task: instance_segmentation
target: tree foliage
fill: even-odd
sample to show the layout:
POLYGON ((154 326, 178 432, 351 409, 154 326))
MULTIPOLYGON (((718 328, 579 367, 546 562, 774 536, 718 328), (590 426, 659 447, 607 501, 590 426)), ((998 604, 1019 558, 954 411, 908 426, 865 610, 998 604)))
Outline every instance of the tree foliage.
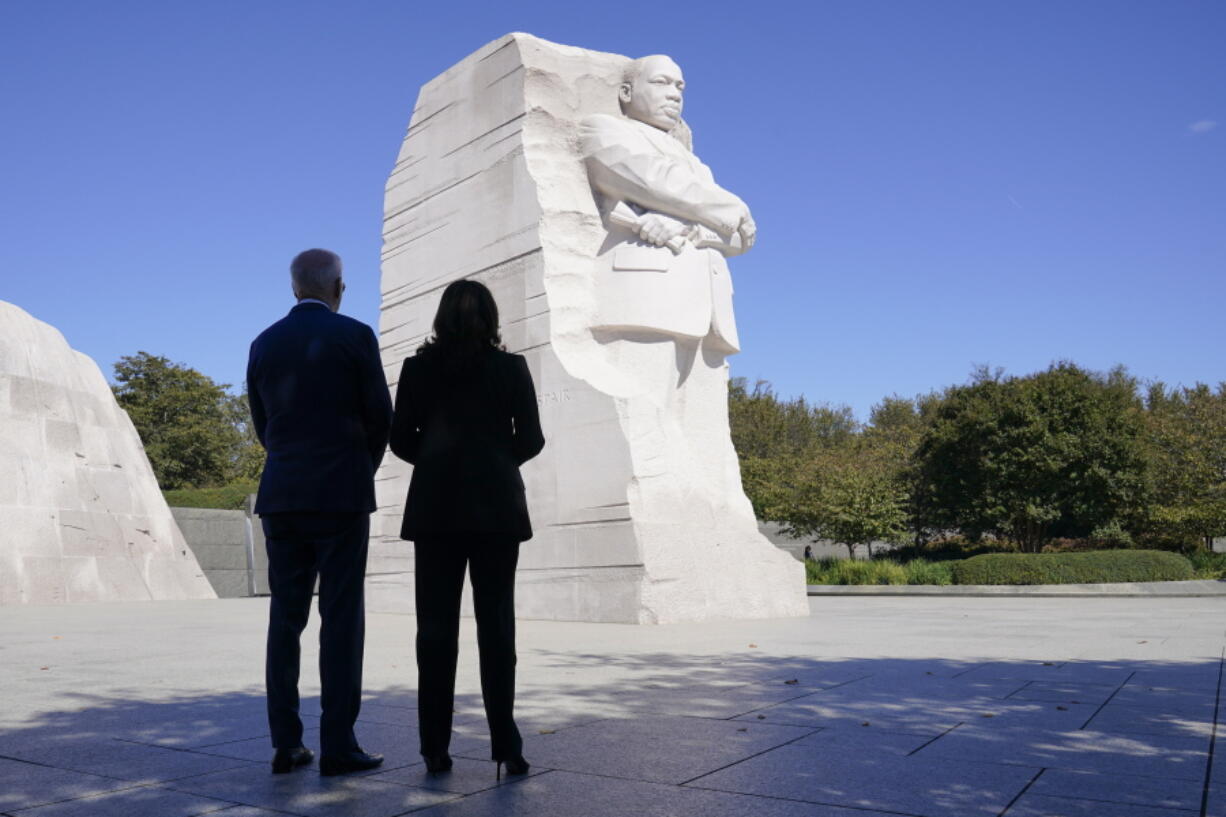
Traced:
POLYGON ((896 539, 906 531, 906 497, 891 456, 893 440, 864 438, 849 408, 809 404, 802 398, 782 402, 763 380, 749 393, 743 380, 733 380, 730 390, 730 420, 734 443, 741 458, 743 484, 759 517, 782 523, 786 532, 793 536, 831 540, 847 545, 850 555, 859 544, 871 547, 871 542, 896 539))
POLYGON ((140 436, 159 484, 164 489, 196 488, 219 486, 236 479, 257 477, 262 461, 258 447, 252 448, 245 398, 229 395, 226 384, 218 384, 201 372, 140 350, 136 355, 122 357, 114 366, 114 393, 119 404, 127 412, 140 436))
POLYGON ((1149 388, 1147 396, 1146 428, 1153 497, 1147 528, 1152 537, 1172 539, 1175 544, 1206 543, 1226 531, 1226 383, 1219 384, 1216 391, 1203 384, 1190 388, 1167 389, 1164 384, 1156 383, 1149 388))
POLYGON ((1226 535, 1226 385, 1169 389, 1159 382, 1144 390, 1122 367, 1100 375, 1064 361, 1025 377, 1005 377, 1003 372, 978 368, 968 383, 911 399, 891 395, 873 408, 868 423, 860 427, 849 410, 782 399, 762 380, 750 391, 743 380, 732 382, 729 405, 733 439, 741 458, 743 482, 759 518, 779 522, 794 535, 843 543, 850 549, 873 542, 912 538, 918 548, 957 535, 978 546, 1064 550, 1085 547, 1159 547, 1185 550, 1210 544, 1214 537, 1226 535))
POLYGON ((916 502, 918 527, 931 530, 958 530, 976 539, 986 534, 1011 539, 1036 552, 1051 537, 1086 537, 1097 529, 1134 514, 1144 502, 1146 462, 1143 447, 1143 415, 1134 380, 1119 368, 1101 377, 1069 363, 1059 363, 1042 372, 1025 377, 1003 378, 983 372, 970 385, 948 389, 916 451, 916 502))

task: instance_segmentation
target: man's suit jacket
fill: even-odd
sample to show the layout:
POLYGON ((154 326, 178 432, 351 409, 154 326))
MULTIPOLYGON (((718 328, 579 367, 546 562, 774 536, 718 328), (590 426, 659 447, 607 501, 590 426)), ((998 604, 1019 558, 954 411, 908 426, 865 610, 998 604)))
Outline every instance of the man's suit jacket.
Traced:
POLYGON ((377 340, 371 328, 357 320, 334 313, 321 303, 299 303, 286 316, 261 333, 251 345, 247 373, 249 402, 255 430, 267 453, 255 510, 259 514, 290 512, 372 512, 375 508, 373 477, 386 449, 391 419, 391 400, 382 370, 377 340))
POLYGON ((407 497, 401 537, 410 540, 447 538, 468 534, 484 534, 526 541, 532 534, 519 466, 539 453, 544 445, 533 382, 524 357, 490 349, 463 371, 453 370, 433 350, 405 359, 399 379, 391 439, 391 451, 414 466, 407 497))
POLYGON ((697 247, 687 240, 680 254, 640 241, 636 233, 608 221, 608 213, 620 200, 634 205, 638 211, 656 211, 698 226, 696 230, 731 241, 746 205, 736 196, 717 185, 709 168, 672 136, 651 126, 626 117, 597 114, 585 118, 580 125, 582 147, 590 179, 610 233, 596 261, 597 328, 654 330, 673 335, 702 338, 710 334, 731 353, 740 350, 732 303, 733 288, 725 258, 717 249, 697 247))

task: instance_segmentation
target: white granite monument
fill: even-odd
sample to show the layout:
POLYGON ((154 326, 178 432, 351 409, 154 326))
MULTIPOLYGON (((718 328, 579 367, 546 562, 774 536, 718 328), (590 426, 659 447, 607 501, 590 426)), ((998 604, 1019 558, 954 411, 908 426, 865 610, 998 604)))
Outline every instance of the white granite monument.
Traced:
MULTIPOLYGON (((526 355, 536 381, 547 447, 523 468, 536 537, 521 548, 516 606, 520 617, 638 623, 808 615, 802 565, 759 535, 750 503, 743 493, 727 417, 727 356, 740 348, 732 308, 732 285, 725 259, 752 248, 756 229, 747 204, 720 185, 691 149, 689 129, 681 118, 685 82, 680 67, 666 56, 638 60, 554 44, 523 34, 511 34, 485 46, 423 87, 386 191, 380 332, 384 363, 392 387, 401 363, 426 338, 443 286, 461 277, 489 285, 499 303, 507 350, 526 355)), ((374 610, 412 610, 412 546, 397 537, 411 467, 389 455, 376 478, 380 508, 373 521, 367 604, 374 610)))
POLYGON ((158 487, 137 432, 92 359, 70 348, 60 331, 11 304, 0 301, 0 605, 160 599, 201 599, 217 597, 183 538, 158 487))

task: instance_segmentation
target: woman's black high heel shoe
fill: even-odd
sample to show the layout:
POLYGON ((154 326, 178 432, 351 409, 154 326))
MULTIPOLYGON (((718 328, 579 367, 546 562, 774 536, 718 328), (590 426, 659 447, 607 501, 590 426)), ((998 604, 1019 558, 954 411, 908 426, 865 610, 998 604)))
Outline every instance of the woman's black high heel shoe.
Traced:
POLYGON ((427 772, 432 776, 452 770, 453 762, 449 754, 445 753, 435 756, 422 756, 425 763, 427 772))
POLYGON ((496 780, 500 781, 501 777, 501 767, 505 762, 507 775, 524 775, 530 770, 530 764, 521 756, 502 761, 496 761, 496 780))

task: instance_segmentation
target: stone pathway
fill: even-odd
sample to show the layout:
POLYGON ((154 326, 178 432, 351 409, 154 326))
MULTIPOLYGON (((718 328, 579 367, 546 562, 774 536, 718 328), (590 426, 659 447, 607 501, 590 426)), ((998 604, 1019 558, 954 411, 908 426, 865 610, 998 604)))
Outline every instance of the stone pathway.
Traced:
MULTIPOLYGON (((320 779, 314 767, 272 777, 261 686, 265 600, 237 600, 0 609, 0 814, 25 817, 191 817, 462 815, 876 817, 881 815, 1049 817, 1226 817, 1226 747, 1217 742, 1226 603, 1220 598, 1066 598, 814 597, 808 619, 646 627, 521 621, 519 717, 532 774, 496 783, 480 704, 473 628, 464 629, 451 774, 427 776, 417 752, 412 617, 368 616, 367 691, 358 734, 365 747, 388 757, 383 768, 362 776, 320 779)), ((307 744, 316 743, 318 706, 312 646, 303 653, 307 744)))

